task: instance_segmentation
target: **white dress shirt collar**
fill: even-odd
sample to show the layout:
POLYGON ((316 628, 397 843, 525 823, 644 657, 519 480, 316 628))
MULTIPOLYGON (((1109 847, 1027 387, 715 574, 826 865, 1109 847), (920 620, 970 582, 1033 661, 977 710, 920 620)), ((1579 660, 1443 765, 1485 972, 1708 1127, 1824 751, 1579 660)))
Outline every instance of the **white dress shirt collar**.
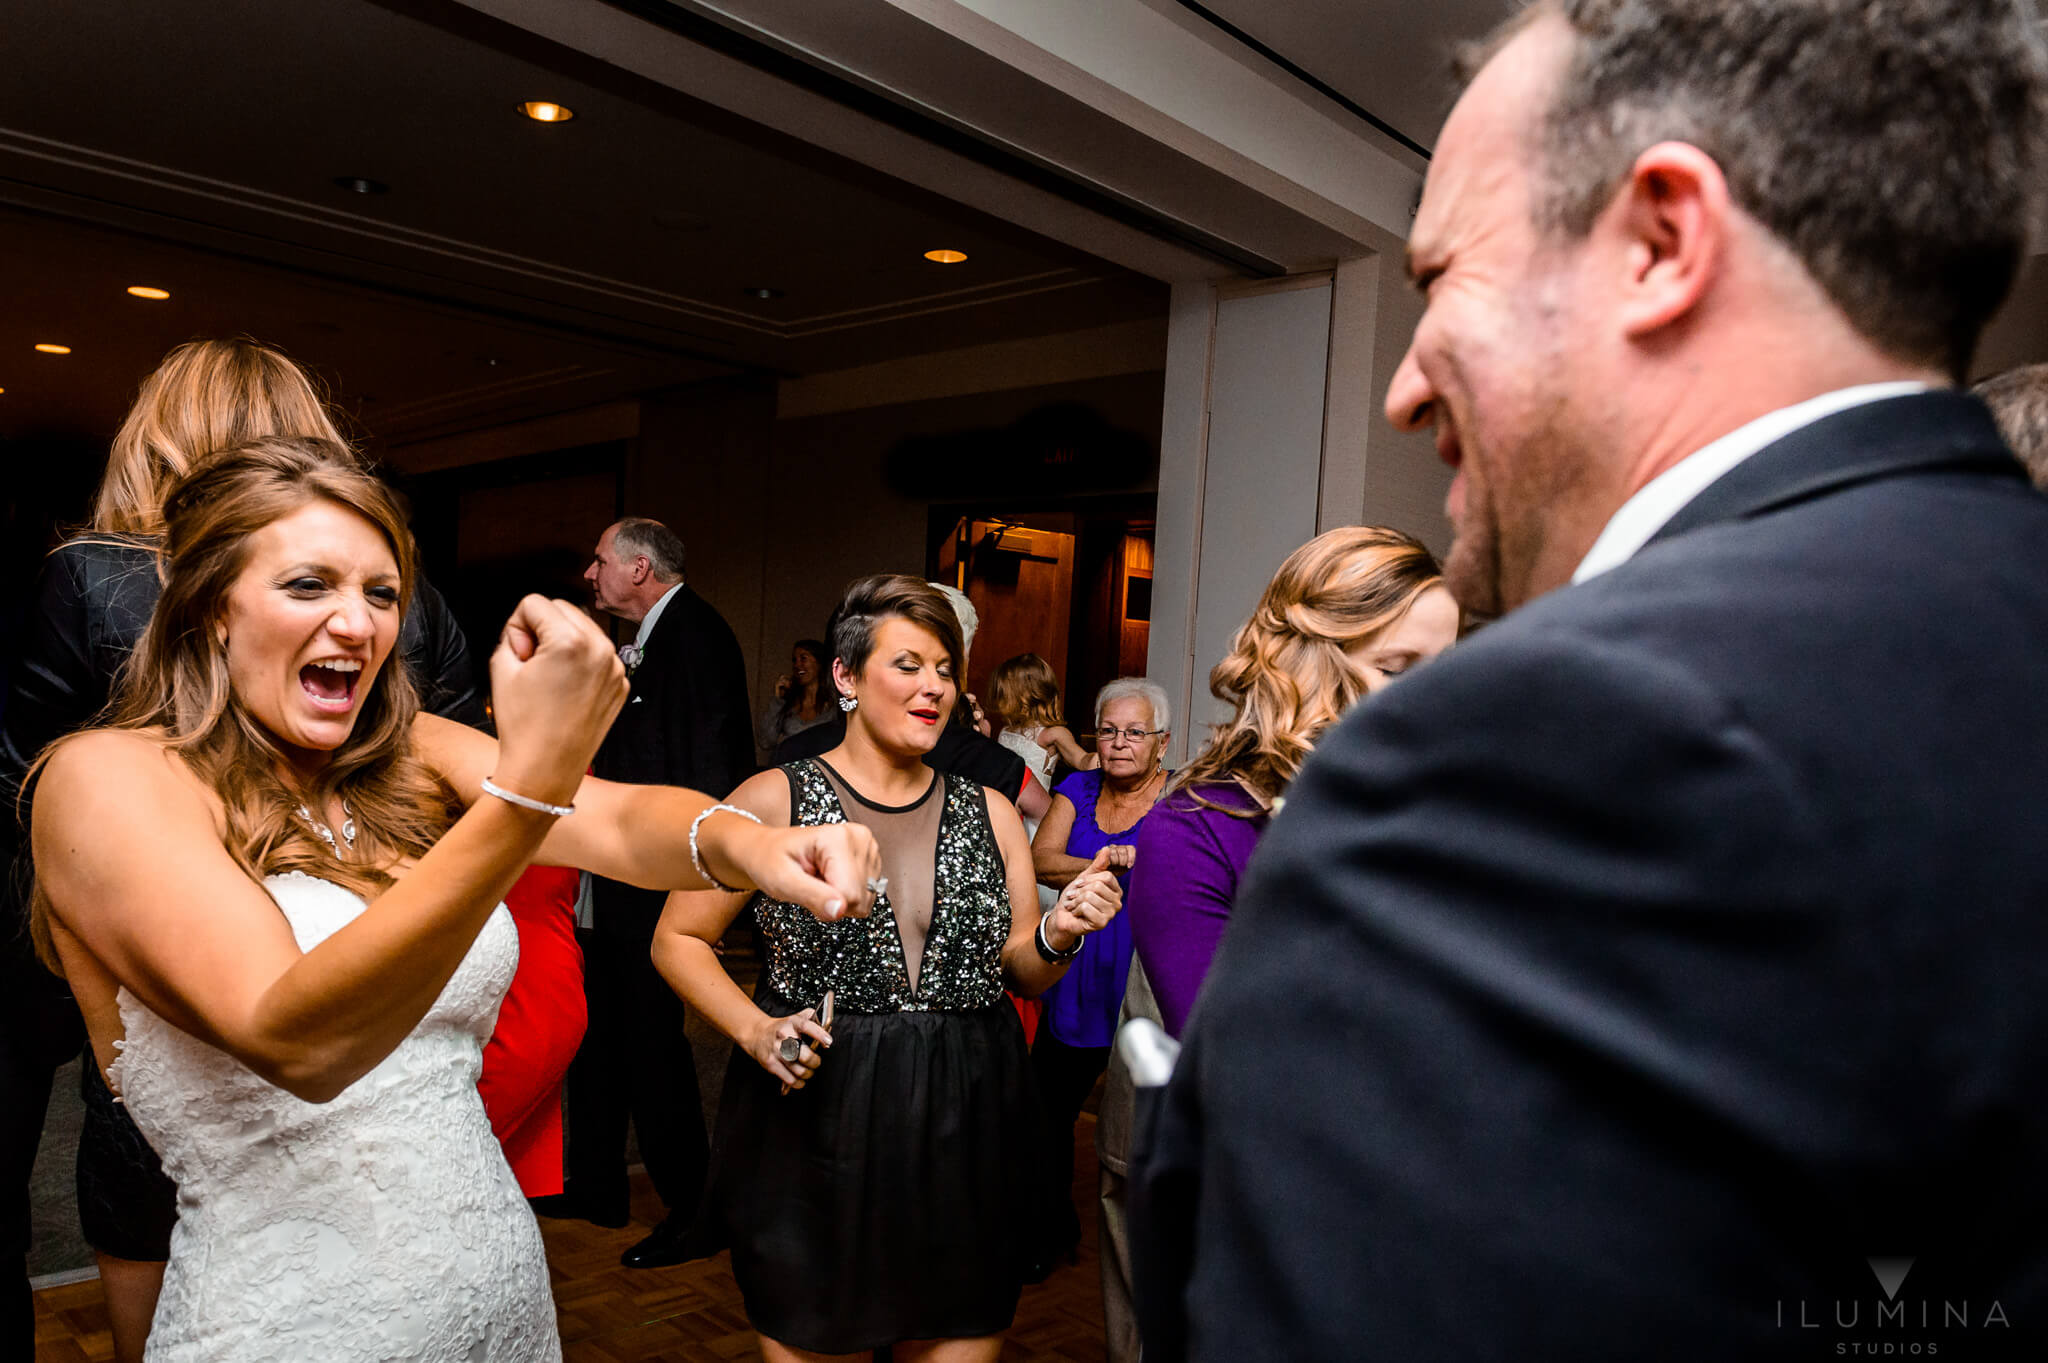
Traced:
POLYGON ((1583 582, 1626 562, 1658 533, 1673 517, 1716 480, 1761 450, 1798 430, 1831 415, 1875 401, 1927 391, 1931 385, 1916 381, 1896 381, 1855 386, 1835 391, 1771 412, 1713 441, 1653 478, 1615 512, 1573 574, 1572 583, 1583 582))
POLYGON ((663 611, 675 594, 686 584, 680 580, 660 597, 640 622, 633 644, 644 651, 646 643, 663 611))

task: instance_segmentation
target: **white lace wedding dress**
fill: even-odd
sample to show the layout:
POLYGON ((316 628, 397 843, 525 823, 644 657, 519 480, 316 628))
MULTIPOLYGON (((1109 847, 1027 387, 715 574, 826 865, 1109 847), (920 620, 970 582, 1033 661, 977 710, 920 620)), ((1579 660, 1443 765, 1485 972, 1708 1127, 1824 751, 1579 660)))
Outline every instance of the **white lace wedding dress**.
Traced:
MULTIPOLYGON (((491 1131, 476 1088, 482 1051, 517 961, 516 928, 500 906, 426 1016, 390 1056, 328 1104, 309 1104, 268 1083, 224 1052, 170 1025, 123 989, 118 998, 126 1037, 109 1077, 179 1188, 179 1220, 145 1358, 151 1363, 296 1359, 500 1363, 561 1358, 554 1311, 539 1231, 491 1131)), ((309 949, 363 912, 363 901, 339 886, 294 872, 265 881, 303 949, 309 949)))

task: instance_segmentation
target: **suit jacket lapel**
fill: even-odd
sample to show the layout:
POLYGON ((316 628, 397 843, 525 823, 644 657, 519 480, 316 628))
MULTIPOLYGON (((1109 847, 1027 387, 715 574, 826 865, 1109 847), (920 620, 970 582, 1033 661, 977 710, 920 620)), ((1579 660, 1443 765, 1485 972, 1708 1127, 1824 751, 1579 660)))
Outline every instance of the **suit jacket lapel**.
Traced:
POLYGON ((1665 524, 1647 543, 1654 544, 1705 525, 1748 518, 1875 479, 1940 471, 1967 471, 2025 480, 2025 473, 2001 438, 1987 408, 1975 398, 1952 390, 1879 400, 1826 417, 1771 444, 1712 483, 1665 524))
POLYGON ((647 674, 647 669, 660 659, 663 666, 672 660, 663 656, 674 651, 683 628, 682 620, 688 609, 686 600, 691 594, 691 589, 684 585, 670 598, 642 647, 642 659, 629 681, 638 684, 647 674))

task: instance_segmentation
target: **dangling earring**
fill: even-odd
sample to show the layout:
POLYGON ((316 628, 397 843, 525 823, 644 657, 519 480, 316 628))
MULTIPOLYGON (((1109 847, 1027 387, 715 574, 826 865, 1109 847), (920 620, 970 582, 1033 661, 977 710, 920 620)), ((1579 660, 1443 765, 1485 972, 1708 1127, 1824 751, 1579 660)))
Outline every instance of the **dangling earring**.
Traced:
POLYGON ((840 695, 837 699, 837 703, 842 712, 850 713, 854 711, 859 703, 857 697, 846 695, 840 695))

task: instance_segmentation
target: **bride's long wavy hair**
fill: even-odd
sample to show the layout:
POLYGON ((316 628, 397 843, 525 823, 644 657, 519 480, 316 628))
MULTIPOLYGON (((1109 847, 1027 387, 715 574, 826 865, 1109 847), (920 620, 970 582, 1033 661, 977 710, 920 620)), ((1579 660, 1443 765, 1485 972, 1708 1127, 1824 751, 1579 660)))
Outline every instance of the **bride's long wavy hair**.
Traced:
POLYGON ((1423 592, 1441 583, 1441 569, 1431 552, 1412 536, 1391 528, 1364 526, 1330 530, 1297 549, 1280 567, 1209 680, 1212 694, 1235 709, 1229 720, 1213 727, 1211 743, 1177 773, 1168 791, 1186 791, 1196 803, 1248 818, 1253 812, 1204 801, 1199 786, 1235 780, 1266 805, 1284 792, 1321 736, 1367 690, 1366 676, 1346 653, 1400 620, 1423 592))
MULTIPOLYGON (((402 510, 393 493, 340 444, 314 438, 268 437, 208 456, 174 485, 164 499, 163 588, 148 626, 119 679, 103 728, 142 733, 176 754, 222 802, 226 850, 251 878, 302 870, 370 897, 389 885, 400 860, 423 855, 449 826, 458 807, 453 792, 414 755, 410 733, 420 705, 417 691, 395 646, 367 687, 350 734, 306 785, 287 777, 293 768, 276 737, 245 707, 231 685, 227 647, 221 636, 228 596, 246 566, 252 535, 313 502, 325 500, 362 516, 383 534, 399 567, 401 618, 414 586, 417 553, 402 510), (340 860, 297 811, 322 808, 333 795, 346 800, 371 856, 361 861, 340 860)), ((38 953, 55 968, 44 897, 37 891, 30 921, 38 953)), ((31 769, 32 776, 69 738, 50 744, 31 769)))

